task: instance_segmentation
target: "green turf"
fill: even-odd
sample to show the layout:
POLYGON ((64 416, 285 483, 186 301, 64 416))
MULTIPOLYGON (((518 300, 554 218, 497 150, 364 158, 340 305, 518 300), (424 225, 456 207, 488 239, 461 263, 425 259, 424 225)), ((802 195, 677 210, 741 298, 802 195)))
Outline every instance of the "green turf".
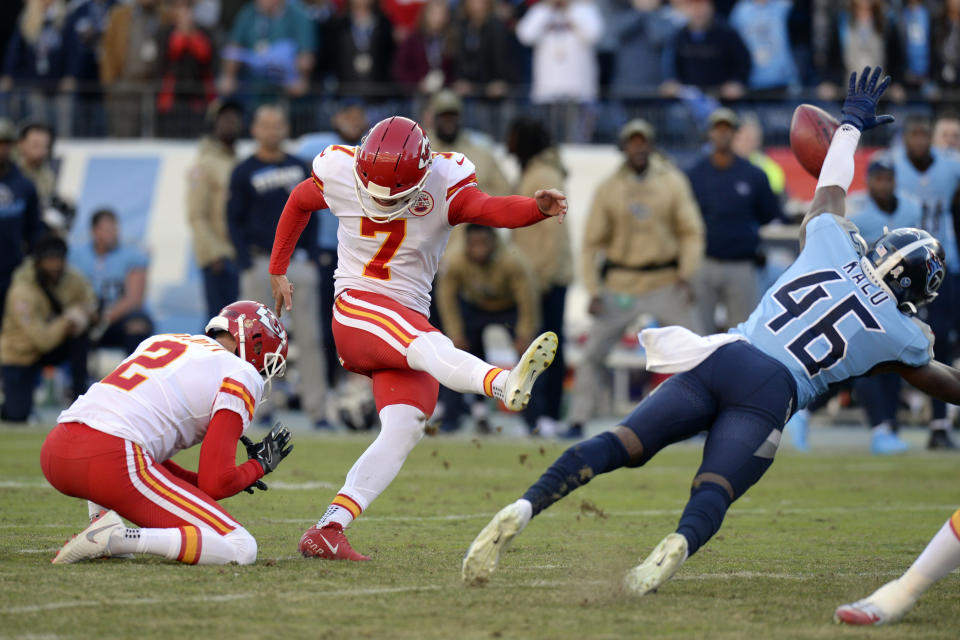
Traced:
MULTIPOLYGON (((830 622, 834 606, 862 596, 902 571, 952 512, 957 501, 955 456, 918 454, 892 460, 859 455, 782 455, 762 482, 732 508, 721 532, 658 593, 636 601, 624 597, 618 586, 622 574, 674 527, 699 457, 698 448, 684 444, 664 452, 645 469, 622 471, 597 479, 534 520, 506 555, 488 586, 468 589, 459 582, 459 562, 468 543, 498 508, 517 497, 562 450, 562 444, 513 441, 425 439, 412 454, 399 478, 349 531, 353 547, 374 557, 370 563, 310 561, 295 555, 298 537, 322 512, 335 490, 303 487, 309 482, 337 486, 367 440, 296 435, 296 452, 267 480, 288 485, 256 496, 240 495, 223 504, 259 540, 259 561, 252 567, 193 567, 145 557, 55 567, 48 562, 64 539, 84 526, 87 506, 45 486, 39 467, 40 430, 0 430, 0 638, 31 637, 470 638, 956 638, 960 611, 956 575, 935 586, 900 625, 876 629, 841 628, 830 622)), ((177 461, 196 464, 191 451, 177 461)))

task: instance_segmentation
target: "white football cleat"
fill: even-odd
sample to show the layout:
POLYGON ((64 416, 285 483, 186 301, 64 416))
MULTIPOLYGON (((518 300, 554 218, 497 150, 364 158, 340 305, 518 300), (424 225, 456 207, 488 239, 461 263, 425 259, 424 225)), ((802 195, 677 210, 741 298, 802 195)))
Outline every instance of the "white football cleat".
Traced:
POLYGON ((82 560, 110 556, 108 546, 111 533, 116 530, 126 527, 116 511, 110 511, 105 514, 93 520, 88 527, 66 542, 51 562, 57 564, 75 563, 82 560))
POLYGON ((532 516, 529 507, 524 508, 520 500, 501 509, 481 531, 467 550, 462 563, 462 579, 469 585, 481 585, 487 582, 498 565, 501 554, 507 548, 514 537, 522 531, 532 516))
POLYGON ((889 624, 897 621, 905 615, 915 604, 916 600, 908 591, 899 584, 899 580, 894 580, 881 587, 868 597, 853 603, 839 606, 834 614, 834 622, 852 625, 876 625, 889 624))
POLYGON ((662 540, 642 563, 629 571, 625 577, 624 584, 628 593, 635 596, 643 596, 655 590, 674 575, 684 563, 688 556, 688 542, 683 535, 676 533, 671 533, 662 540))
POLYGON ((528 405, 531 390, 537 377, 553 362, 558 346, 558 337, 554 332, 548 331, 536 337, 522 355, 517 365, 509 372, 504 384, 504 404, 510 410, 516 412, 522 411, 528 405))

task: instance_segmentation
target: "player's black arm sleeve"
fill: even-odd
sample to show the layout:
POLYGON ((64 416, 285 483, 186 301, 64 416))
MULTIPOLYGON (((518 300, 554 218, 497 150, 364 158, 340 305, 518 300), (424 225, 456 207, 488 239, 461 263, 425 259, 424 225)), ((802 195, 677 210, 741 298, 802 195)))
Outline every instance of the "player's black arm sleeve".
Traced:
POLYGON ((870 374, 889 372, 894 372, 901 376, 907 382, 930 396, 951 404, 960 403, 960 371, 943 363, 933 360, 929 364, 919 367, 912 367, 899 362, 893 363, 886 363, 879 365, 872 370, 870 374))

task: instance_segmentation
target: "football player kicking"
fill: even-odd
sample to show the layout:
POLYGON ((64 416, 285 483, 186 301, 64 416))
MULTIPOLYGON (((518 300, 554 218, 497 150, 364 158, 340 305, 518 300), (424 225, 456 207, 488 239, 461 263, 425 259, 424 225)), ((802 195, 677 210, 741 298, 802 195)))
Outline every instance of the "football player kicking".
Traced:
POLYGON ((349 471, 344 485, 317 524, 304 533, 298 547, 304 556, 332 559, 369 560, 350 546, 342 531, 393 481, 410 451, 421 439, 426 421, 435 408, 440 383, 458 392, 480 394, 500 400, 513 412, 525 408, 535 379, 553 360, 557 346, 557 335, 548 331, 535 339, 512 371, 497 368, 458 348, 428 322, 431 286, 452 227, 463 222, 512 228, 530 225, 567 212, 565 195, 554 189, 539 190, 534 197, 492 197, 478 190, 474 165, 460 153, 434 153, 420 125, 404 117, 391 117, 376 124, 357 147, 330 145, 313 160, 313 176, 298 185, 290 195, 278 225, 269 268, 277 312, 291 309, 293 288, 284 275, 298 237, 313 211, 329 208, 339 221, 333 334, 340 359, 346 369, 372 377, 374 394, 382 426, 380 434, 349 471))
POLYGON ((258 302, 242 301, 230 304, 207 324, 206 335, 164 334, 145 339, 124 362, 59 415, 58 424, 47 437, 41 449, 41 467, 46 478, 60 493, 89 500, 102 508, 86 529, 66 543, 52 562, 71 563, 90 558, 144 553, 192 564, 251 564, 257 559, 257 541, 215 501, 255 487, 267 489, 260 478, 272 471, 291 450, 289 431, 278 425, 257 445, 241 436, 250 424, 265 384, 284 372, 288 346, 286 331, 271 310, 258 302), (177 452, 202 442, 197 473, 185 470, 169 459, 177 452), (242 437, 250 460, 235 466, 236 445, 242 437), (122 517, 143 528, 126 528, 122 517))
POLYGON ((878 625, 896 622, 905 615, 928 588, 960 566, 960 510, 957 510, 940 529, 921 554, 901 577, 882 586, 868 597, 854 603, 838 607, 834 615, 835 622, 853 625, 878 625))
POLYGON ((659 587, 717 532, 730 505, 760 479, 772 463, 787 419, 836 382, 870 372, 895 371, 916 387, 949 403, 960 401, 960 372, 931 359, 932 334, 912 316, 935 297, 945 272, 943 250, 938 241, 921 229, 898 229, 883 235, 869 251, 855 227, 843 218, 845 195, 854 174, 854 154, 862 131, 892 121, 892 116, 875 116, 877 102, 891 80, 868 68, 858 77, 853 73, 842 111, 842 123, 834 135, 820 173, 813 203, 801 226, 799 257, 766 293, 748 320, 726 334, 701 338, 674 326, 642 332, 649 370, 677 373, 650 395, 615 429, 568 448, 520 499, 502 509, 472 542, 462 563, 462 578, 469 583, 483 583, 493 573, 504 549, 535 515, 597 475, 622 467, 641 467, 668 445, 707 430, 702 460, 675 533, 668 534, 642 563, 626 573, 626 591, 639 597, 659 587))

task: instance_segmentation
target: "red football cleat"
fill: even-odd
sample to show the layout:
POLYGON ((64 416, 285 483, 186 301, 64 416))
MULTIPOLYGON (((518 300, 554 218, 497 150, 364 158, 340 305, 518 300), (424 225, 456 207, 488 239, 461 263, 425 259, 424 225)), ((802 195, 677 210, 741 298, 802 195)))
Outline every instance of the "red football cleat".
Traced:
POLYGON ((337 560, 367 561, 371 559, 353 550, 344 534, 342 525, 338 523, 330 523, 321 528, 313 526, 304 533, 299 542, 299 551, 304 557, 337 560))

